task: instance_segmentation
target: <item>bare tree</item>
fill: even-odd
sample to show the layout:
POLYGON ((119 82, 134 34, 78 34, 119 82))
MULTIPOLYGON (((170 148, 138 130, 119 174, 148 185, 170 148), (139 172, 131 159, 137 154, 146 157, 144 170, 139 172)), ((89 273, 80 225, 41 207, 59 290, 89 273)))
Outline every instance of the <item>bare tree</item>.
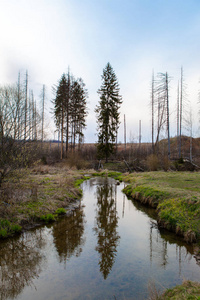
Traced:
POLYGON ((42 126, 41 139, 43 143, 44 137, 44 114, 45 100, 45 85, 43 85, 42 94, 42 126))
POLYGON ((191 163, 193 159, 192 150, 192 145, 193 147, 192 142, 193 129, 192 114, 192 108, 190 108, 190 159, 191 163))
MULTIPOLYGON (((190 132, 190 112, 189 103, 186 91, 186 86, 184 80, 183 72, 183 68, 181 66, 181 75, 180 90, 179 109, 177 106, 177 111, 179 111, 179 117, 177 118, 179 121, 179 142, 178 153, 180 159, 182 156, 182 136, 183 128, 188 131, 189 130, 190 132)), ((178 115, 178 112, 177 113, 178 115)))
POLYGON ((70 123, 69 125, 70 121, 70 109, 71 93, 71 84, 72 78, 71 80, 70 71, 68 67, 67 80, 66 102, 65 107, 66 105, 66 153, 68 152, 69 144, 69 137, 70 123))
MULTIPOLYGON (((33 156, 30 152, 31 147, 25 147, 25 143, 26 144, 30 143, 27 138, 31 139, 31 135, 34 128, 39 122, 39 115, 36 111, 36 107, 33 112, 34 106, 34 99, 32 96, 32 103, 30 100, 25 106, 24 104, 21 91, 20 76, 20 72, 18 76, 18 81, 16 85, 8 85, 0 87, 0 184, 5 176, 9 170, 23 166, 28 160, 28 154, 29 158, 33 156), (33 113, 35 116, 35 122, 33 122, 33 113), (26 127, 24 121, 26 118, 26 127)), ((35 154, 37 149, 34 149, 35 154)))
POLYGON ((126 118, 124 113, 124 141, 125 151, 125 155, 126 153, 126 118))
POLYGON ((179 121, 180 115, 180 110, 179 112, 180 108, 180 106, 179 99, 180 101, 179 96, 179 83, 178 81, 177 94, 177 148, 179 155, 180 158, 179 147, 179 143, 180 139, 179 135, 180 125, 180 119, 179 121))
POLYGON ((20 116, 21 112, 21 102, 22 98, 21 91, 20 75, 20 71, 18 74, 17 92, 17 135, 18 141, 21 137, 21 114, 20 116))
POLYGON ((24 116, 24 140, 26 140, 27 136, 27 113, 28 97, 28 71, 26 71, 25 87, 25 101, 24 116))
POLYGON ((154 97, 155 93, 154 86, 154 70, 152 74, 152 78, 151 93, 151 106, 152 122, 152 149, 154 153, 154 97))
POLYGON ((180 94, 180 103, 179 114, 180 112, 179 120, 180 124, 179 125, 179 159, 181 156, 181 144, 182 128, 182 121, 183 105, 183 69, 181 66, 181 79, 180 94))
POLYGON ((154 75, 153 73, 152 79, 151 100, 152 125, 152 145, 154 151, 155 149, 158 153, 158 144, 161 132, 166 128, 168 140, 168 156, 170 159, 170 136, 169 109, 169 79, 167 71, 166 73, 159 73, 157 74, 157 78, 156 82, 154 79, 154 75), (157 113, 157 122, 156 139, 154 144, 154 117, 156 111, 157 113))
POLYGON ((167 122, 167 128, 168 144, 168 157, 170 160, 170 136, 169 121, 169 96, 168 81, 168 74, 166 71, 165 78, 165 84, 166 100, 166 112, 167 116, 166 114, 167 122))

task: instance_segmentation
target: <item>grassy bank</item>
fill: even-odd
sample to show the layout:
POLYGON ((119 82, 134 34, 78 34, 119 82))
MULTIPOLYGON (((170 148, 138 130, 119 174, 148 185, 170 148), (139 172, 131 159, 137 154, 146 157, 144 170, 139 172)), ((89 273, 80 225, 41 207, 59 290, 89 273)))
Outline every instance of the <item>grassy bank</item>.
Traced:
POLYGON ((188 281, 184 281, 182 285, 179 285, 171 289, 167 289, 161 296, 155 289, 150 288, 150 295, 149 300, 181 300, 200 300, 200 283, 188 281))
POLYGON ((80 170, 79 171, 71 169, 64 163, 63 163, 53 167, 40 165, 33 168, 23 169, 11 173, 3 183, 0 190, 0 239, 8 237, 20 232, 24 229, 28 229, 37 225, 44 223, 49 223, 55 221, 59 215, 64 214, 69 211, 74 209, 77 205, 77 201, 82 196, 82 191, 80 188, 80 184, 85 180, 92 176, 107 176, 115 178, 117 180, 122 181, 122 177, 121 173, 110 171, 94 172, 94 170, 87 170, 87 176, 84 176, 85 172, 80 170))
POLYGON ((146 173, 135 173, 122 177, 129 184, 125 187, 124 191, 126 195, 156 208, 158 213, 158 224, 163 227, 173 231, 180 235, 182 235, 187 242, 200 242, 200 173, 194 172, 195 173, 185 172, 150 172, 146 173))
POLYGON ((79 187, 79 186, 85 178, 81 172, 71 170, 65 166, 61 165, 56 167, 43 166, 39 166, 29 169, 25 169, 13 172, 2 185, 0 192, 0 238, 5 238, 26 229, 33 227, 38 224, 51 222, 56 220, 58 216, 67 212, 68 211, 73 209, 82 192, 79 187))

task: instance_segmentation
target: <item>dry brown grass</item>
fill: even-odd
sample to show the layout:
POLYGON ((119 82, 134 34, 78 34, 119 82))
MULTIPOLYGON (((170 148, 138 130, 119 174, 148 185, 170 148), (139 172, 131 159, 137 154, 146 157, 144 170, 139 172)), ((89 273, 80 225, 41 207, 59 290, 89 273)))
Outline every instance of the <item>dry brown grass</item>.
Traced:
POLYGON ((14 172, 10 176, 3 184, 0 191, 0 219, 6 219, 20 225, 25 228, 32 224, 36 223, 43 215, 51 213, 53 214, 59 208, 67 208, 80 197, 81 193, 80 189, 74 186, 75 180, 84 176, 81 173, 71 169, 63 162, 62 164, 51 166, 43 166, 39 165, 35 166, 31 169, 26 169, 14 172))
POLYGON ((157 289, 159 288, 156 287, 156 285, 154 281, 150 281, 148 284, 148 291, 149 295, 148 300, 159 300, 161 296, 161 291, 157 289))

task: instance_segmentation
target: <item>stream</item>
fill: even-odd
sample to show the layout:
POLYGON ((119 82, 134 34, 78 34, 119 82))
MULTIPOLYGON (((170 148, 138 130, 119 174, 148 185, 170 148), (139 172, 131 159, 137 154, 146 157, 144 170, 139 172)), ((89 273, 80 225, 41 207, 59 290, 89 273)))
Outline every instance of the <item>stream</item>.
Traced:
POLYGON ((0 242, 0 299, 37 300, 106 299, 148 299, 150 286, 162 291, 181 283, 185 279, 196 281, 200 281, 200 268, 195 259, 192 245, 188 245, 180 238, 174 234, 164 230, 160 231, 157 227, 155 210, 128 199, 122 192, 125 183, 118 184, 113 178, 91 178, 82 184, 83 196, 80 202, 80 207, 70 215, 61 218, 58 222, 26 232, 17 237, 0 242))

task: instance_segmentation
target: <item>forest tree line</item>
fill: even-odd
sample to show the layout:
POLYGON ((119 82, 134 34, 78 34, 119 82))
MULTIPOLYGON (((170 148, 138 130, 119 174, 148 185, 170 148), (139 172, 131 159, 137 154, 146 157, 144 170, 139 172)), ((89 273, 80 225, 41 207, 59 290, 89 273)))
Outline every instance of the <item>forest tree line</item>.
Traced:
MULTIPOLYGON (((31 149, 26 145, 38 141, 43 142, 45 138, 45 120, 46 90, 45 85, 41 86, 40 105, 39 109, 33 91, 29 87, 29 81, 28 71, 23 75, 23 79, 19 71, 17 83, 13 85, 0 86, 0 168, 2 177, 5 170, 9 169, 10 165, 21 166, 27 161, 27 152, 31 149)), ((53 87, 53 116, 57 130, 60 134, 61 145, 60 150, 60 158, 67 157, 68 153, 74 151, 77 144, 80 151, 84 142, 84 130, 86 127, 86 118, 88 114, 88 108, 87 104, 88 92, 84 82, 82 78, 75 78, 68 70, 68 73, 63 73, 57 83, 53 87), (66 146, 64 150, 64 140, 66 146)), ((120 107, 122 103, 122 98, 117 77, 110 63, 108 63, 103 70, 101 86, 97 92, 99 96, 99 101, 95 109, 97 124, 97 159, 107 159, 117 153, 118 137, 118 132, 120 121, 120 107)), ((162 131, 167 133, 168 147, 168 156, 169 160, 171 156, 170 139, 170 125, 169 92, 170 77, 167 73, 158 73, 156 76, 152 75, 151 92, 152 145, 152 153, 159 155, 159 143, 162 131)), ((184 95, 185 93, 183 81, 183 69, 181 69, 181 74, 177 89, 177 151, 179 159, 182 155, 182 138, 183 124, 186 120, 189 127, 192 127, 187 108, 187 101, 184 95)))

